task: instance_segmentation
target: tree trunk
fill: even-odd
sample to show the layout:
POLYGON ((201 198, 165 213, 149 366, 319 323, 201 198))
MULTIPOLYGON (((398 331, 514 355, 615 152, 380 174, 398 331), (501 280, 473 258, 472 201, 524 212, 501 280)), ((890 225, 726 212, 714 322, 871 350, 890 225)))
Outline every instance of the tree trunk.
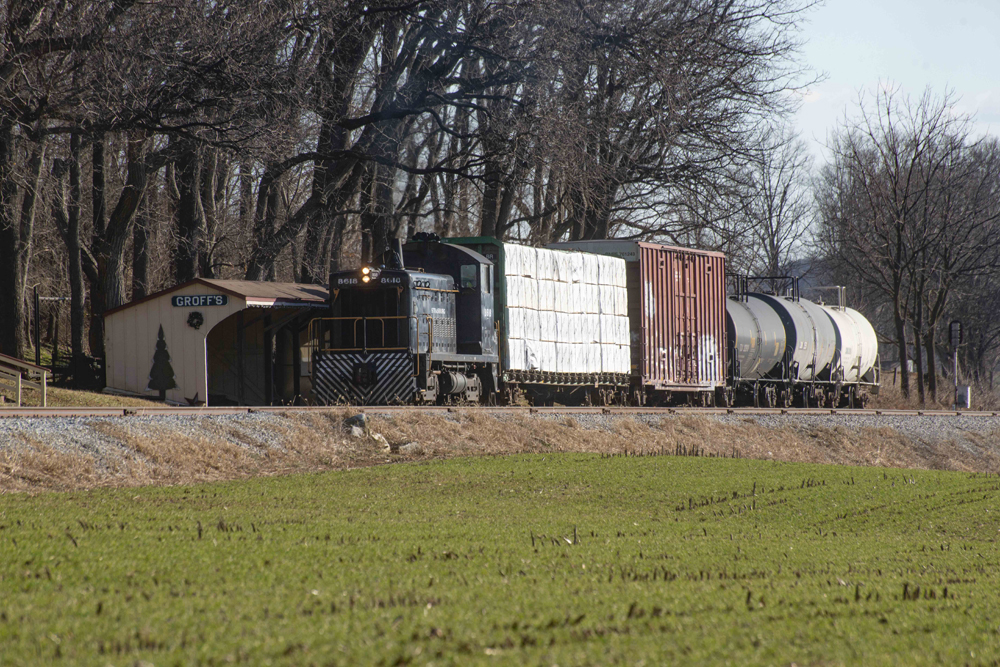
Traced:
POLYGON ((925 377, 923 363, 923 351, 921 343, 923 339, 923 308, 919 296, 915 305, 914 322, 914 338, 915 342, 914 353, 917 372, 918 400, 921 405, 925 405, 925 377))
POLYGON ((909 374, 907 364, 908 359, 906 329, 906 321, 900 316, 898 305, 894 313, 894 321, 896 332, 897 345, 899 354, 900 374, 900 387, 903 398, 909 398, 909 374))
MULTIPOLYGON (((330 265, 329 270, 331 274, 341 270, 343 243, 347 220, 344 215, 338 215, 334 221, 330 246, 330 265)), ((322 282, 327 282, 330 275, 322 276, 322 282)))
POLYGON ((220 168, 220 158, 218 150, 211 150, 205 157, 201 178, 201 209, 203 213, 203 236, 199 251, 200 276, 207 278, 215 278, 213 254, 218 222, 218 193, 220 182, 220 175, 223 180, 226 176, 224 167, 220 168))
POLYGON ((929 326, 926 335, 926 354, 928 371, 929 389, 931 401, 936 403, 938 398, 937 391, 936 355, 935 342, 935 326, 929 326))
POLYGON ((201 164, 197 149, 192 145, 187 145, 177 161, 176 177, 180 196, 177 214, 177 244, 174 257, 175 279, 176 283, 184 283, 197 277, 199 253, 201 246, 202 221, 200 199, 201 164))
POLYGON ((131 296, 132 300, 143 299, 149 292, 149 245, 152 210, 149 193, 144 198, 137 215, 133 232, 132 272, 131 296))
POLYGON ((71 361, 74 377, 85 356, 84 339, 86 289, 81 255, 80 218, 80 208, 82 196, 81 165, 81 136, 75 132, 71 137, 71 155, 69 167, 69 200, 67 210, 67 246, 70 292, 71 350, 71 361))
POLYGON ((116 206, 109 219, 104 233, 97 241, 92 249, 97 265, 97 288, 96 292, 101 302, 91 305, 96 314, 91 327, 91 349, 94 356, 104 357, 104 339, 103 312, 126 303, 125 264, 125 253, 127 241, 131 234, 137 211, 145 194, 148 181, 148 171, 145 159, 145 139, 138 136, 129 140, 127 151, 127 178, 116 206))
POLYGON ((498 168, 489 159, 484 179, 484 187, 482 199, 481 218, 481 227, 480 236, 498 237, 498 222, 501 193, 501 175, 498 168))
POLYGON ((12 214, 17 193, 17 186, 14 174, 14 140, 13 125, 8 116, 0 115, 0 256, 3 262, 0 272, 0 339, 0 353, 14 356, 23 353, 23 343, 20 337, 20 319, 24 314, 19 312, 20 306, 15 298, 19 291, 17 284, 17 277, 19 273, 10 261, 10 257, 19 245, 17 226, 12 214))
POLYGON ((96 264, 96 274, 90 282, 90 302, 91 320, 89 332, 89 346, 93 356, 103 356, 103 313, 106 308, 101 278, 106 268, 102 265, 98 255, 98 250, 101 246, 105 231, 106 208, 105 199, 105 153, 103 132, 93 136, 92 155, 92 180, 91 184, 92 218, 93 222, 91 247, 94 253, 96 264))
POLYGON ((303 248, 299 279, 302 283, 311 284, 324 281, 323 275, 323 239, 326 235, 330 225, 331 213, 327 208, 317 212, 312 221, 306 225, 305 243, 303 248))
POLYGON ((387 165, 377 164, 374 171, 375 177, 373 200, 371 232, 372 244, 372 259, 376 258, 389 249, 391 241, 395 236, 396 227, 393 213, 394 209, 392 197, 395 168, 387 165))
MULTIPOLYGON (((4 180, 0 186, 4 191, 0 205, 5 207, 0 219, 0 316, 4 326, 0 327, 0 352, 22 359, 25 353, 24 329, 26 324, 25 301, 26 276, 30 253, 37 196, 40 183, 44 146, 41 142, 33 144, 25 179, 27 186, 22 196, 20 211, 17 219, 11 214, 12 195, 16 196, 16 185, 10 172, 3 174, 4 180)), ((0 143, 13 153, 13 134, 11 130, 6 137, 0 136, 0 143)), ((3 155, 3 164, 0 168, 9 168, 9 164, 3 155)), ((0 152, 6 149, 0 147, 0 152)))

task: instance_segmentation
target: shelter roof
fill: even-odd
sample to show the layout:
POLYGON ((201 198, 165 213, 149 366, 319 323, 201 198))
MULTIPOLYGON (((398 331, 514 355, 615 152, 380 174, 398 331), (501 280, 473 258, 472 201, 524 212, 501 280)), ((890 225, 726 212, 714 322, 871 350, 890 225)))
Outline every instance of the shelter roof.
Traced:
POLYGON ((105 316, 134 306, 141 303, 165 296, 186 287, 199 284, 229 295, 244 299, 249 307, 324 307, 328 298, 328 289, 321 285, 253 281, 227 280, 196 278, 190 281, 185 282, 117 307, 105 311, 105 316))

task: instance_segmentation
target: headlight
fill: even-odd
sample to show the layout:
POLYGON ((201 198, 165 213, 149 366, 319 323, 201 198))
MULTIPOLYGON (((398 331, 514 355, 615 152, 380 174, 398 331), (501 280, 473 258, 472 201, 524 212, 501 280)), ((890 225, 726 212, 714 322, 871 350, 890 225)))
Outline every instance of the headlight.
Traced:
POLYGON ((364 275, 362 278, 362 282, 367 283, 370 281, 370 277, 368 275, 364 275))
POLYGON ((366 266, 362 268, 362 274, 366 276, 369 275, 370 271, 370 268, 366 266))

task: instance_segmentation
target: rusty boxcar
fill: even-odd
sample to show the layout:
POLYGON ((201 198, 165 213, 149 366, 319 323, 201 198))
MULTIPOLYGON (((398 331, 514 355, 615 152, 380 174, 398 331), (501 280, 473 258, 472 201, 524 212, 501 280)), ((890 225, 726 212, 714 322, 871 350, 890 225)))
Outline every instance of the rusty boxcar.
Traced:
POLYGON ((724 398, 726 387, 726 283, 724 254, 643 242, 620 240, 558 242, 549 248, 572 249, 624 258, 627 264, 628 317, 631 336, 631 389, 633 402, 640 404, 683 404, 708 405, 724 398))

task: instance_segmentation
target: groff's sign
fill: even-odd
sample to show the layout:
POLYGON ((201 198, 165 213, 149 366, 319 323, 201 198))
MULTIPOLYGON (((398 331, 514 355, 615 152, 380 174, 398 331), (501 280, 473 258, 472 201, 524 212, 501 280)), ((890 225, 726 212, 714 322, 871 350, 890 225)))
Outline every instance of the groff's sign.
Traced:
POLYGON ((196 307, 219 306, 224 306, 228 304, 228 295, 184 295, 182 296, 172 296, 172 305, 175 307, 196 307))

